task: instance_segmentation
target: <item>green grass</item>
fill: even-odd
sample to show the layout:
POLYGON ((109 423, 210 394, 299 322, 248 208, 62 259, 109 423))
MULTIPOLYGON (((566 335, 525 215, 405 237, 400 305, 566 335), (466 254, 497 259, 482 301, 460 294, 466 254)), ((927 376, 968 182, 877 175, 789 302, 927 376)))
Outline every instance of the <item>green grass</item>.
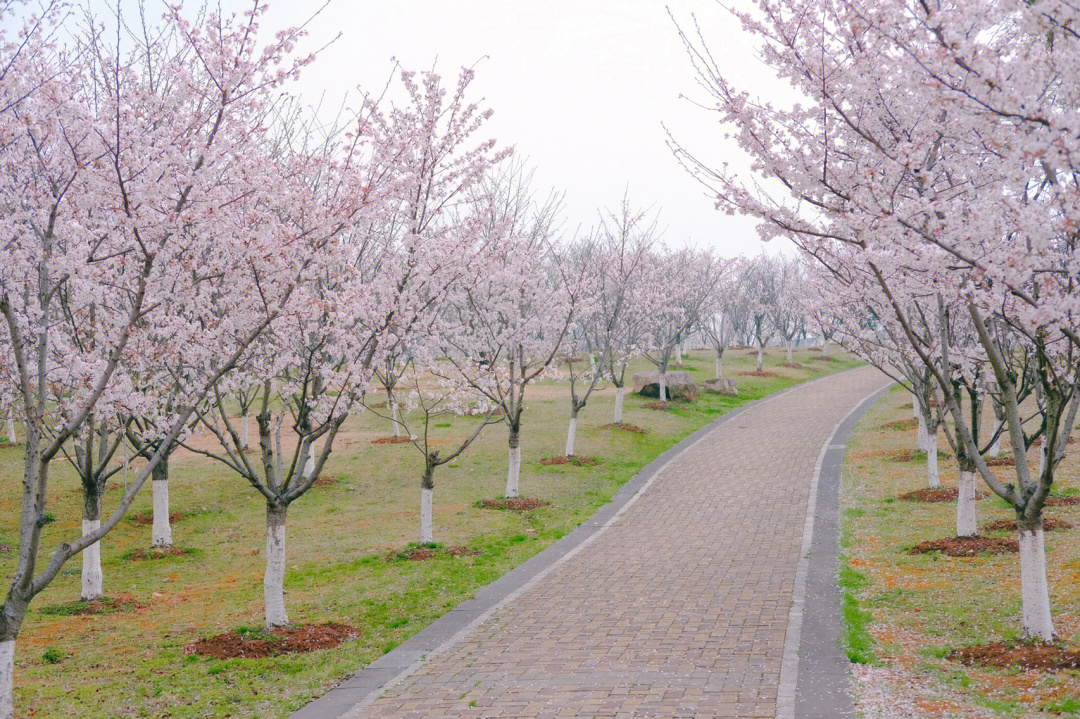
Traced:
MULTIPOLYGON (((315 488, 290 507, 287 526, 286 602, 290 620, 300 625, 333 621, 357 626, 361 636, 337 648, 301 655, 220 661, 183 653, 194 639, 230 631, 258 631, 261 625, 265 504, 255 490, 222 466, 183 451, 170 460, 172 509, 187 515, 173 526, 174 543, 195 553, 149 561, 126 561, 134 551, 149 547, 150 526, 124 520, 101 544, 106 593, 133 598, 133 608, 92 617, 76 616, 80 581, 77 557, 33 604, 17 648, 16 711, 33 706, 37 717, 169 716, 174 717, 284 717, 341 679, 394 648, 484 586, 569 533, 604 503, 643 466, 681 439, 734 408, 808 379, 855 366, 856 361, 810 362, 807 350, 797 352, 806 369, 781 368, 785 353, 772 349, 765 362, 776 378, 738 377, 737 372, 754 369, 753 353, 729 349, 724 358, 725 372, 739 381, 739 398, 704 393, 697 402, 668 411, 646 409, 648 399, 626 394, 624 422, 647 428, 647 435, 603 428, 612 418, 614 391, 609 388, 593 396, 579 418, 577 448, 580 455, 599 459, 597 466, 539 466, 539 459, 562 454, 570 408, 565 381, 544 381, 530 390, 523 419, 521 494, 549 501, 550 506, 526 512, 479 509, 478 501, 503 495, 507 460, 506 427, 494 424, 467 453, 436 472, 434 505, 435 557, 425 561, 386 558, 418 546, 421 457, 411 444, 375 445, 370 441, 390 434, 389 422, 369 414, 351 418, 343 427, 324 473, 339 481, 315 488), (80 660, 51 664, 42 655, 49 647, 80 660), (443 548, 459 544, 481 554, 453 556, 443 548)), ((57 520, 43 529, 44 552, 80 533, 80 485, 68 466, 53 464, 47 509, 57 520)), ((12 490, 0 498, 0 540, 17 537, 19 496, 12 490)), ((0 449, 0 474, 15 488, 21 475, 21 447, 0 449)), ((435 438, 460 439, 472 431, 475 419, 463 417, 441 421, 435 438)), ((700 382, 713 376, 712 354, 701 350, 681 366, 700 382)), ((151 500, 148 486, 137 496, 130 513, 149 513, 151 500)), ((0 553, 0 567, 9 577, 17 555, 0 553)), ((107 490, 103 510, 110 513, 122 492, 107 490)), ((648 369, 639 361, 631 372, 648 369)))

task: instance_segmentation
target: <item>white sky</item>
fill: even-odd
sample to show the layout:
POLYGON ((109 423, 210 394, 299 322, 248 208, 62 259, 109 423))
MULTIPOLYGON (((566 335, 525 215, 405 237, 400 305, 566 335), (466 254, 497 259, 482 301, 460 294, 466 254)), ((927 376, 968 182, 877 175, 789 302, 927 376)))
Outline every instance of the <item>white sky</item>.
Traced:
MULTIPOLYGON (((495 111, 487 129, 504 145, 511 145, 536 168, 536 189, 543 194, 552 187, 565 193, 563 226, 568 232, 596 224, 598 207, 615 207, 626 188, 636 206, 657 206, 668 245, 710 245, 723 255, 754 254, 762 248, 752 221, 718 212, 702 187, 679 166, 666 144, 663 122, 680 142, 701 157, 745 169, 741 153, 725 136, 715 114, 680 98, 680 93, 705 101, 667 10, 688 30, 695 13, 716 60, 742 87, 784 102, 792 95, 755 56, 753 43, 727 11, 712 0, 429 0, 334 0, 309 24, 305 53, 342 34, 304 73, 299 91, 314 104, 324 92, 330 107, 359 86, 376 93, 386 84, 396 58, 405 69, 435 69, 453 79, 463 65, 476 65, 475 95, 495 111)), ((267 34, 306 21, 324 0, 272 0, 262 28, 267 34)), ((226 11, 248 8, 251 0, 218 0, 226 11)), ((727 0, 736 6, 748 6, 751 0, 727 0)), ((770 254, 781 249, 776 240, 767 246, 770 254)), ((135 0, 121 0, 127 13, 135 0)), ((153 16, 156 0, 146 0, 153 16)))

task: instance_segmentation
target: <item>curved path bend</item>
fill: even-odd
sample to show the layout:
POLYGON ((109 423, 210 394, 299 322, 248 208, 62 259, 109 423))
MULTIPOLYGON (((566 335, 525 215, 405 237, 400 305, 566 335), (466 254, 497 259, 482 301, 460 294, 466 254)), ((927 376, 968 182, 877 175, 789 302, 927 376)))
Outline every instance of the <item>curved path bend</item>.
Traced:
POLYGON ((836 483, 847 434, 871 396, 888 385, 883 375, 868 366, 805 383, 731 413, 681 447, 604 517, 604 509, 582 529, 588 536, 544 565, 542 554, 526 580, 483 605, 484 597, 462 604, 441 630, 433 624, 424 643, 401 646, 296 715, 434 719, 445 717, 851 717, 846 670, 837 647, 839 625, 835 611, 836 483))

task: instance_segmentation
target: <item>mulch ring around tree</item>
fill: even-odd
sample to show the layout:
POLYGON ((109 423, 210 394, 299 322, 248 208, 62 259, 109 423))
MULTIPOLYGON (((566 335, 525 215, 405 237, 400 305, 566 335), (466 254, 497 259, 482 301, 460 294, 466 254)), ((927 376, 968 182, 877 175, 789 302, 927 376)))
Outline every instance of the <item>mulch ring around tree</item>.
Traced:
POLYGON ((165 547, 163 548, 143 548, 132 550, 124 554, 122 558, 127 561, 133 562, 150 561, 181 557, 197 554, 198 550, 189 548, 175 547, 165 547))
POLYGON ((837 361, 835 357, 832 356, 820 355, 809 358, 813 361, 823 361, 832 362, 837 361))
POLYGON ((985 460, 987 466, 992 467, 1011 466, 1015 466, 1015 459, 1011 456, 987 458, 985 460))
POLYGON ((756 369, 752 371, 743 371, 738 373, 739 376, 745 376, 765 378, 774 377, 779 377, 778 373, 766 370, 757 371, 756 369))
POLYGON ((668 410, 671 406, 673 404, 669 402, 657 401, 649 402, 643 405, 645 408, 653 410, 664 411, 668 410))
POLYGON ((1048 498, 1045 502, 1045 506, 1071 506, 1080 505, 1080 496, 1059 496, 1048 498))
POLYGON ((375 439, 371 441, 371 444, 399 444, 406 443, 411 441, 409 437, 405 436, 394 437, 390 436, 391 437, 384 437, 375 439))
POLYGON ((544 466, 562 465, 571 464, 575 466, 595 466, 600 463, 598 459, 591 457, 573 455, 575 456, 558 456, 540 460, 540 464, 544 466))
POLYGON ((895 420, 881 424, 881 428, 884 429, 907 430, 914 429, 917 427, 917 421, 913 418, 911 419, 895 420))
POLYGON ((465 556, 479 556, 481 552, 464 546, 456 545, 443 548, 440 544, 419 545, 413 545, 401 551, 392 552, 385 557, 386 561, 404 560, 411 561, 426 561, 434 558, 443 553, 456 557, 465 556))
POLYGON ((348 640, 358 637, 361 632, 356 628, 345 624, 327 623, 315 625, 249 630, 245 628, 207 638, 196 640, 184 648, 184 653, 220 659, 241 658, 257 659, 291 653, 316 651, 335 647, 348 640))
MULTIPOLYGON (((146 512, 144 513, 136 514, 132 515, 133 520, 137 525, 146 526, 153 524, 153 516, 152 512, 146 512)), ((179 511, 169 513, 169 520, 170 524, 176 523, 182 521, 186 516, 184 512, 179 511)))
POLYGON ((647 434, 648 430, 635 425, 619 422, 617 423, 611 423, 603 425, 599 428, 604 429, 615 429, 636 434, 647 434))
POLYGON ((312 486, 330 486, 334 485, 338 483, 338 479, 327 475, 321 475, 314 481, 312 486))
MULTIPOLYGON (((983 527, 983 531, 1010 531, 1014 532, 1018 530, 1017 520, 1013 519, 1004 519, 988 524, 983 527)), ((1043 517, 1043 527, 1044 531, 1050 531, 1058 529, 1073 529, 1075 525, 1069 522, 1055 518, 1043 517)))
POLYGON ((453 556, 479 556, 482 552, 479 550, 474 550, 464 546, 451 546, 447 548, 447 552, 453 556))
MULTIPOLYGON (((958 496, 958 490, 954 487, 949 488, 942 488, 936 489, 926 488, 906 493, 898 496, 898 499, 905 501, 928 502, 951 502, 956 500, 958 496)), ((988 496, 985 492, 976 491, 976 499, 982 499, 988 496)))
POLYGON ((1065 649, 1058 645, 1039 643, 1014 643, 996 642, 990 644, 971 646, 953 650, 945 657, 951 660, 969 666, 973 665, 1006 669, 1015 667, 1025 670, 1035 670, 1054 671, 1080 668, 1080 651, 1065 649))
POLYGON ((788 368, 797 369, 802 369, 806 367, 803 364, 798 362, 784 362, 781 366, 788 368))
POLYGON ((1017 539, 1013 537, 1006 538, 976 537, 951 537, 921 542, 910 549, 909 554, 922 554, 938 552, 954 557, 972 557, 982 554, 1000 554, 1015 553, 1019 551, 1019 544, 1017 539))
POLYGON ((535 509, 551 505, 549 502, 535 498, 506 498, 502 499, 489 499, 481 500, 479 506, 483 508, 496 509, 505 509, 522 511, 535 509))
MULTIPOLYGON (((1031 447, 1038 447, 1042 445, 1043 437, 1040 436, 1033 441, 1031 447)), ((1067 442, 1067 445, 1072 445, 1076 443, 1077 439, 1075 435, 1071 434, 1067 442)))
POLYGON ((81 601, 63 604, 43 606, 38 610, 41 614, 55 616, 80 616, 108 614, 131 611, 142 608, 146 605, 137 601, 131 594, 124 593, 111 597, 103 597, 90 601, 81 601))
POLYGON ((14 443, 9 442, 5 440, 0 440, 0 449, 14 448, 15 447, 22 446, 22 443, 18 442, 14 443))

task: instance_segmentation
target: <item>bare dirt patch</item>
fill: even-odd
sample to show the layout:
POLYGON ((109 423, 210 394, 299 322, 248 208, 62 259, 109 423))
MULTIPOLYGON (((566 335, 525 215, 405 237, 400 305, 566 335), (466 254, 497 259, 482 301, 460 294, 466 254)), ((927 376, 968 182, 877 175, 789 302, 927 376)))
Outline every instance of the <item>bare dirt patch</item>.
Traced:
POLYGON ((447 552, 453 556, 479 556, 482 551, 470 549, 464 546, 451 546, 447 548, 447 552))
POLYGON ((247 631, 234 631, 195 641, 184 648, 184 653, 223 659, 236 658, 246 658, 255 659, 299 652, 308 652, 331 648, 360 635, 359 629, 348 625, 328 623, 317 625, 307 625, 300 627, 282 627, 269 630, 247 631))
MULTIPOLYGON (((136 524, 142 526, 148 526, 153 524, 153 515, 150 511, 145 513, 137 514, 133 515, 133 519, 136 524)), ((185 519, 186 515, 183 511, 179 511, 169 513, 169 520, 170 524, 179 522, 185 519)))
POLYGON ((738 373, 739 376, 745 376, 765 378, 774 377, 779 377, 778 373, 766 370, 759 371, 755 370, 750 371, 743 371, 738 373))
POLYGON ((591 457, 574 455, 576 456, 558 456, 540 460, 540 464, 545 466, 562 465, 570 464, 576 466, 595 466, 600 463, 598 459, 591 457))
POLYGON ((321 475, 314 481, 312 486, 330 486, 334 485, 338 483, 338 479, 327 475, 321 475))
POLYGON ((644 405, 645 408, 653 410, 664 411, 668 410, 671 406, 672 403, 668 402, 654 401, 656 402, 649 402, 644 405))
POLYGON ((604 429, 615 429, 637 434, 647 434, 648 430, 635 425, 620 422, 618 423, 611 423, 603 425, 599 428, 604 429))
POLYGON ((1073 506, 1080 505, 1080 496, 1060 496, 1058 497, 1051 497, 1046 500, 1045 506, 1073 506))
POLYGON ((4 449, 17 447, 22 446, 23 443, 20 442, 12 443, 5 440, 0 440, 0 449, 4 449))
MULTIPOLYGON (((958 496, 958 491, 956 487, 946 488, 934 489, 926 488, 906 493, 898 496, 898 499, 904 501, 927 502, 948 502, 955 501, 958 496)), ((983 499, 988 495, 984 492, 976 491, 976 499, 983 499)))
POLYGON ((796 369, 801 369, 806 368, 804 364, 797 362, 785 362, 780 365, 787 368, 796 369))
POLYGON ((1015 459, 1011 456, 1004 456, 1006 457, 986 458, 985 461, 988 467, 1015 466, 1015 459))
MULTIPOLYGON (((1031 447, 1038 447, 1042 445, 1043 437, 1040 436, 1033 441, 1031 447)), ((1067 445, 1072 445, 1076 443, 1077 439, 1075 435, 1070 435, 1067 442, 1067 445)))
POLYGON ((949 556, 958 557, 972 557, 981 554, 1000 554, 1015 553, 1019 551, 1018 539, 1014 538, 996 538, 975 536, 977 537, 950 537, 941 539, 924 541, 914 546, 909 553, 914 554, 922 554, 934 552, 940 552, 949 556))
POLYGON ((881 429, 906 430, 916 429, 917 425, 917 421, 914 418, 908 419, 894 420, 881 425, 881 429))
POLYGON ((1014 644, 1002 642, 990 643, 990 644, 971 646, 954 650, 945 656, 949 659, 969 666, 973 665, 1006 669, 1016 667, 1026 670, 1054 671, 1080 668, 1080 651, 1066 649, 1058 645, 1039 643, 1022 643, 1014 644))
POLYGON ((832 362, 837 361, 835 357, 831 356, 820 355, 818 356, 810 357, 811 361, 821 361, 832 362))
POLYGON ((551 505, 550 503, 536 498, 507 498, 505 499, 486 499, 481 501, 480 505, 482 508, 518 510, 519 511, 535 509, 551 505))
POLYGON ((384 437, 375 439, 371 441, 371 444, 400 444, 410 442, 410 438, 405 436, 395 437, 389 436, 391 437, 384 437))
MULTIPOLYGON (((983 531, 1019 531, 1016 519, 1005 519, 993 522, 983 527, 983 531)), ((1069 522, 1055 518, 1043 517, 1043 528, 1046 532, 1058 529, 1072 529, 1076 526, 1069 522)))

